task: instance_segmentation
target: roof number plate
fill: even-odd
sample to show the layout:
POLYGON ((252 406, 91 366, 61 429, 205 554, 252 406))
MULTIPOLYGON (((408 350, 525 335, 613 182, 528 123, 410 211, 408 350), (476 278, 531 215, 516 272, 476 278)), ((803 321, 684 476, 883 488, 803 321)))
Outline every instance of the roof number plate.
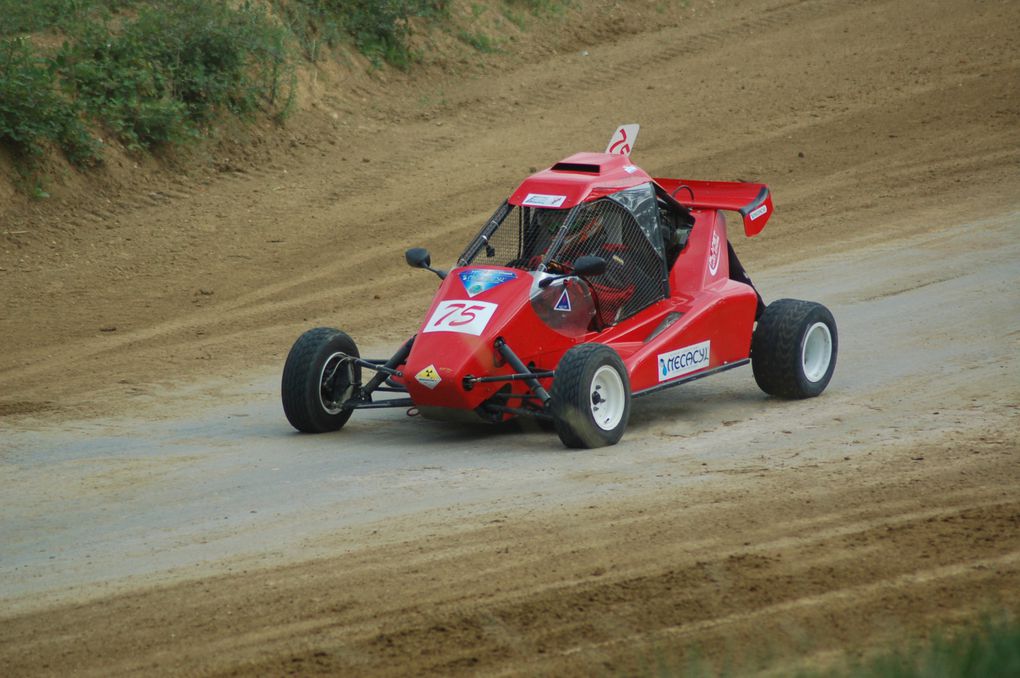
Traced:
POLYGON ((555 208, 559 207, 566 201, 566 196, 562 195, 550 195, 529 193, 522 203, 522 206, 555 208))

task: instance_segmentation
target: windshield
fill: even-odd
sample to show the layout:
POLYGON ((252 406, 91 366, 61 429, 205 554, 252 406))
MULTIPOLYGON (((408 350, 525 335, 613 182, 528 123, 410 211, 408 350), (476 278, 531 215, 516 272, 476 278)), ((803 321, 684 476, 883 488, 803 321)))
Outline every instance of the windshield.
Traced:
POLYGON ((460 258, 459 265, 497 265, 529 270, 551 270, 569 268, 578 257, 586 255, 603 256, 608 250, 617 250, 621 248, 647 250, 663 258, 663 240, 658 225, 655 195, 650 185, 645 184, 567 209, 513 206, 504 202, 460 258))
POLYGON ((471 244, 459 260, 459 265, 475 264, 505 266, 527 270, 538 270, 560 230, 573 210, 514 206, 504 203, 471 244))
POLYGON ((590 278, 598 302, 601 325, 611 325, 669 294, 666 267, 654 193, 650 185, 646 184, 566 209, 514 206, 503 203, 458 261, 459 265, 494 265, 556 274, 571 273, 575 260, 585 255, 602 257, 607 263, 606 273, 590 278))

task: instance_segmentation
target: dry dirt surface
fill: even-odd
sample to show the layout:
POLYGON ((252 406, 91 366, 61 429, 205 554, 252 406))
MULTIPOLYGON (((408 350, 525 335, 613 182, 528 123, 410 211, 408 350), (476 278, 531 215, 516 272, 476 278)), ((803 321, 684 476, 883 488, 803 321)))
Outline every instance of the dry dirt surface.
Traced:
POLYGON ((218 148, 214 169, 178 175, 122 158, 96 183, 69 175, 45 204, 0 191, 0 483, 0 672, 4 675, 474 674, 629 675, 736 661, 746 671, 821 665, 1002 609, 1020 611, 1020 93, 1020 4, 1010 0, 735 0, 728 2, 590 4, 536 23, 518 51, 429 66, 410 76, 322 70, 303 81, 304 105, 285 130, 255 130, 252 147, 218 148), (277 376, 291 341, 307 327, 334 324, 381 353, 415 331, 435 280, 402 264, 403 249, 423 244, 443 266, 525 174, 579 150, 600 150, 617 122, 642 123, 634 160, 656 176, 765 181, 773 190, 777 212, 762 236, 734 243, 766 299, 792 296, 822 301, 834 310, 842 340, 836 377, 822 398, 793 404, 766 398, 744 369, 638 401, 622 444, 591 452, 565 451, 549 432, 440 425, 389 412, 359 413, 336 435, 300 436, 289 431, 278 404, 277 376))

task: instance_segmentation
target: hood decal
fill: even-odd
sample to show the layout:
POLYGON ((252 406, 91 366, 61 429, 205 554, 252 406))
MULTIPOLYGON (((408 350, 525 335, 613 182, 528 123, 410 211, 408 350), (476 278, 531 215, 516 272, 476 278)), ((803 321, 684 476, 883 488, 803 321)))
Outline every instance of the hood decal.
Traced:
POLYGON ((459 273, 459 277, 467 292, 469 297, 473 297, 508 281, 516 279, 517 275, 512 272, 487 269, 472 269, 459 273))

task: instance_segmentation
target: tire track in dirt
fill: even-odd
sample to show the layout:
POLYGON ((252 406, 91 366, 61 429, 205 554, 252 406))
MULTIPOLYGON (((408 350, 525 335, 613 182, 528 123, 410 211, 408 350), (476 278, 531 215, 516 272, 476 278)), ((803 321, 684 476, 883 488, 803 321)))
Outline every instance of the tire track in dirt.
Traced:
MULTIPOLYGON (((97 198, 39 234, 4 235, 0 243, 0 300, 6 349, 0 357, 4 435, 77 414, 117 411, 164 419, 215 447, 226 429, 252 446, 205 462, 160 438, 145 454, 116 447, 124 422, 79 423, 68 436, 109 438, 109 453, 98 459, 39 459, 31 445, 0 451, 0 468, 17 486, 47 475, 71 478, 12 510, 49 546, 80 526, 43 514, 63 493, 82 510, 97 496, 151 512, 172 485, 205 468, 230 478, 187 509, 196 522, 228 495, 268 492, 253 469, 281 451, 254 446, 271 424, 182 424, 186 407, 220 406, 229 388, 195 383, 179 394, 164 392, 166 381, 223 375, 246 380, 253 365, 276 364, 303 327, 329 323, 390 344, 414 328, 435 280, 403 266, 400 254, 409 245, 429 245, 438 265, 448 260, 529 168, 601 143, 604 131, 626 118, 643 124, 636 160, 657 175, 763 179, 772 185, 779 208, 769 236, 736 245, 751 271, 763 271, 773 293, 811 283, 811 292, 844 307, 840 372, 824 398, 790 407, 731 386, 644 400, 612 462, 522 450, 538 436, 461 435, 431 426, 431 444, 389 420, 370 421, 346 432, 413 449, 416 455, 286 440, 286 463, 307 473, 338 474, 332 492, 354 483, 388 485, 377 497, 333 504, 308 496, 308 475, 293 500, 334 511, 377 509, 388 516, 285 542, 280 559, 240 557, 183 575, 147 569, 138 578, 11 602, 0 615, 0 666, 17 675, 201 674, 514 675, 632 674, 652 670, 659 657, 684 667, 693 650, 714 666, 733 659, 753 668, 823 666, 843 655, 972 619, 983 610, 1020 609, 1020 508, 1014 344, 1012 242, 1020 152, 1020 4, 955 0, 836 3, 734 0, 665 19, 645 4, 623 3, 590 25, 552 26, 565 36, 524 56, 498 55, 478 71, 424 74, 421 82, 338 81, 322 86, 321 108, 298 115, 288 142, 229 159, 219 174, 168 182, 131 197, 97 198), (469 504, 460 493, 495 482, 509 455, 516 473, 534 473, 491 503, 469 504), (423 485, 458 498, 441 509, 386 513, 380 501, 417 502, 423 485), (889 272, 854 269, 906 247, 889 272), (891 356, 876 367, 865 355, 876 343, 891 356), (976 296, 1002 298, 995 319, 976 296), (967 227, 909 240, 950 223, 967 227), (369 466, 382 455, 400 469, 369 466), (22 416, 49 401, 45 417, 22 416)), ((283 516, 251 516, 248 528, 217 523, 195 528, 150 519, 171 537, 137 542, 154 562, 198 539, 232 544, 331 516, 278 504, 283 516)), ((81 549, 119 545, 114 536, 87 534, 54 564, 37 555, 11 579, 100 582, 81 549)), ((100 504, 99 526, 128 532, 138 525, 102 518, 111 507, 100 504)))
POLYGON ((744 649, 738 661, 774 663, 824 655, 848 646, 897 639, 905 630, 969 616, 977 605, 1020 604, 1020 505, 1013 495, 1015 436, 982 440, 963 437, 924 450, 927 465, 890 466, 886 457, 865 463, 849 484, 826 464, 759 479, 751 495, 744 481, 719 477, 708 486, 693 487, 684 495, 520 515, 481 516, 452 534, 417 535, 414 527, 387 546, 354 548, 350 553, 320 561, 193 582, 0 620, 5 642, 0 659, 19 674, 30 675, 46 662, 53 672, 72 664, 80 675, 181 672, 218 675, 353 672, 383 675, 475 673, 585 675, 597 670, 631 674, 657 653, 684 664, 694 646, 706 662, 730 658, 734 641, 744 649))
MULTIPOLYGON (((773 184, 779 206, 776 226, 768 237, 736 245, 755 268, 790 258, 794 247, 835 252, 852 240, 882 239, 925 227, 924 217, 980 205, 962 177, 981 182, 1003 200, 1017 174, 1017 88, 996 85, 1019 80, 1016 55, 996 53, 988 45, 1009 8, 943 3, 946 16, 967 15, 954 32, 944 33, 951 21, 932 24, 930 7, 921 3, 736 3, 726 8, 704 6, 674 25, 661 25, 653 15, 607 15, 593 35, 576 29, 575 40, 595 41, 592 56, 547 53, 535 63, 519 63, 505 73, 435 81, 448 100, 425 119, 416 103, 386 95, 381 83, 358 83, 337 100, 345 106, 364 98, 375 108, 294 138, 295 156, 221 175, 216 181, 187 180, 109 205, 90 217, 112 228, 67 234, 82 240, 72 255, 39 266, 31 279, 3 276, 5 328, 20 350, 2 357, 6 390, 21 393, 20 400, 58 401, 47 384, 73 377, 75 390, 101 385, 111 365, 99 372, 96 355, 114 357, 115 372, 127 380, 148 378, 131 365, 156 364, 182 351, 202 360, 201 370, 231 371, 239 362, 260 364, 279 354, 301 323, 343 324, 371 340, 391 341, 414 330, 410 320, 428 302, 427 285, 404 269, 399 252, 409 245, 429 245, 437 262, 447 261, 533 163, 544 164, 576 148, 594 148, 593 129, 610 128, 622 114, 645 123, 639 157, 656 174, 762 178, 773 184), (974 51, 965 65, 936 51, 943 63, 889 75, 899 48, 892 34, 912 50, 974 51), (840 41, 849 29, 846 71, 799 46, 840 41), (270 343, 244 341, 233 350, 209 352, 214 334, 220 346, 268 324, 277 328, 270 343), (69 338, 84 349, 77 369, 51 361, 56 347, 69 338), (45 292, 31 315, 25 313, 32 284, 45 292), (378 321, 379 300, 398 321, 386 329, 378 321), (97 325, 114 326, 126 337, 98 334, 97 325), (999 117, 981 115, 986 101, 995 101, 999 117), (792 89, 788 81, 799 77, 814 88, 792 89), (877 144, 873 152, 861 147, 862 133, 877 144), (205 288, 215 288, 216 296, 194 298, 205 288), (797 159, 796 148, 808 148, 807 159, 797 159), (616 16, 625 30, 611 29, 616 16), (657 68, 646 68, 653 51, 657 68), (890 218, 890 201, 900 210, 890 218)), ((315 117, 306 112, 295 119, 296 126, 315 117)))

